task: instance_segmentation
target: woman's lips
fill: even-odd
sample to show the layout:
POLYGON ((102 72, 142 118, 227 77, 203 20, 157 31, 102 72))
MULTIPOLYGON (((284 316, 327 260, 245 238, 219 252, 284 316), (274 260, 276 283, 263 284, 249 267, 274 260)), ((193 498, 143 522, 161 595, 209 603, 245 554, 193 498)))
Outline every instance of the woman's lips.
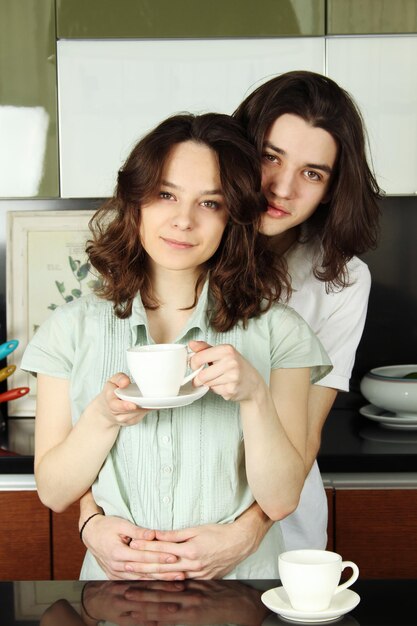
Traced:
POLYGON ((270 205, 268 205, 267 210, 267 214, 272 217, 274 218, 289 217, 291 214, 282 207, 277 207, 270 205))
POLYGON ((163 241, 168 245, 173 248, 178 249, 189 249, 193 247, 195 245, 187 242, 170 239, 162 237, 163 241))

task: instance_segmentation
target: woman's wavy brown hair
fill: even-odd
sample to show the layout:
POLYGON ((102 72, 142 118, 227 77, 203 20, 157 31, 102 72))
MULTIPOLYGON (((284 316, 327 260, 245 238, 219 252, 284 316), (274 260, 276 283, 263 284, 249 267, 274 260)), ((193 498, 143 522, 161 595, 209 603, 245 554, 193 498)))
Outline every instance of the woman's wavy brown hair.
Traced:
POLYGON ((228 115, 210 113, 202 115, 181 114, 169 117, 138 142, 120 170, 114 195, 96 212, 90 222, 92 238, 86 246, 90 261, 101 276, 101 285, 95 290, 99 296, 113 302, 116 316, 126 318, 131 314, 133 299, 139 291, 145 308, 154 309, 160 306, 154 294, 148 269, 147 256, 139 238, 140 207, 159 194, 164 165, 173 147, 180 143, 190 141, 207 146, 217 155, 221 182, 228 218, 221 242, 215 254, 207 261, 196 284, 196 297, 192 307, 196 304, 198 290, 208 273, 211 305, 210 317, 211 325, 218 331, 226 331, 240 321, 245 325, 248 319, 259 315, 281 297, 287 297, 290 289, 286 272, 280 260, 275 258, 265 244, 265 237, 258 234, 259 216, 265 208, 265 201, 261 191, 261 171, 259 155, 247 138, 239 122, 228 115))
POLYGON ((331 134, 338 146, 338 153, 330 184, 328 199, 322 203, 306 222, 308 237, 319 237, 323 252, 321 263, 314 268, 315 277, 326 282, 328 288, 346 286, 349 282, 346 265, 353 256, 375 248, 378 240, 380 211, 378 201, 381 197, 381 191, 367 161, 366 152, 367 137, 361 113, 350 95, 332 80, 322 75, 306 71, 292 71, 278 76, 261 85, 242 102, 233 115, 246 129, 249 138, 261 154, 263 150, 264 137, 277 118, 284 114, 297 115, 314 127, 322 128, 331 134))

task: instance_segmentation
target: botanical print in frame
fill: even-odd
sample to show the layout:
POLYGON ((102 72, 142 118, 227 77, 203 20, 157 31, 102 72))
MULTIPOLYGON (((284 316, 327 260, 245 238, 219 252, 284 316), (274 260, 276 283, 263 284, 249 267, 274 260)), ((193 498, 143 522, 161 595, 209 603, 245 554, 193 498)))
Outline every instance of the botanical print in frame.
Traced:
POLYGON ((90 210, 64 210, 60 211, 12 211, 7 214, 8 229, 7 252, 7 340, 17 339, 19 343, 18 347, 8 358, 8 364, 16 364, 16 371, 8 380, 8 388, 29 387, 31 391, 26 395, 8 403, 8 416, 31 417, 35 415, 36 393, 36 378, 20 369, 21 359, 25 348, 39 326, 51 313, 59 305, 80 297, 91 291, 94 286, 96 279, 90 268, 85 251, 85 244, 91 233, 88 228, 88 223, 94 212, 90 210))

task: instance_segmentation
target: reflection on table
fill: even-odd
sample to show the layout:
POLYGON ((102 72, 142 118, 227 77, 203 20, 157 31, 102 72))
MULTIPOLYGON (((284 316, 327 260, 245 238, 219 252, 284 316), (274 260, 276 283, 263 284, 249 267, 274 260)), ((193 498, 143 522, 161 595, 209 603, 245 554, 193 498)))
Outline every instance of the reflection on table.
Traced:
MULTIPOLYGON (((222 624, 242 626, 282 626, 290 622, 272 613, 262 602, 261 597, 264 591, 280 586, 279 580, 248 581, 189 581, 179 582, 147 581, 118 582, 46 581, 0 582, 0 623, 9 626, 92 626, 101 625, 133 626, 218 625, 222 624)), ((413 601, 417 593, 417 580, 359 580, 352 587, 361 597, 360 603, 351 611, 333 622, 339 626, 417 626, 417 609, 413 601)))

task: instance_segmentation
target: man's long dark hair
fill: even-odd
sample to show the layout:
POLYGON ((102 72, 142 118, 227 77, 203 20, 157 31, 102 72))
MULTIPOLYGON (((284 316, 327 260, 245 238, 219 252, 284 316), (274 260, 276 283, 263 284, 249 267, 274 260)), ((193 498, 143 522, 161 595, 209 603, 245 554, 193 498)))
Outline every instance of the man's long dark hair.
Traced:
POLYGON ((378 238, 380 209, 378 204, 381 194, 378 184, 368 164, 366 152, 366 133, 361 114, 352 97, 331 79, 320 74, 306 71, 293 71, 278 76, 264 83, 254 91, 242 102, 233 115, 246 129, 249 138, 261 155, 265 136, 276 119, 284 114, 297 115, 313 127, 322 128, 335 139, 338 149, 336 162, 332 175, 328 197, 306 222, 308 235, 318 237, 322 247, 322 258, 314 271, 317 278, 335 286, 342 287, 349 283, 345 264, 354 256, 376 247, 378 238))

